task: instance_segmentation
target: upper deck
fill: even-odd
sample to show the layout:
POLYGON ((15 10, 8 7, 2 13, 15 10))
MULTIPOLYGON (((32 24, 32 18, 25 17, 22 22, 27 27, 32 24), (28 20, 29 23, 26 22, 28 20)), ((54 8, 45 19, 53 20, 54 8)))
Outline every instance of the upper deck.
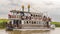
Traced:
POLYGON ((29 12, 23 11, 14 10, 10 11, 12 13, 7 16, 11 19, 16 19, 27 18, 34 18, 32 17, 37 18, 41 18, 43 15, 43 13, 41 13, 29 12))
POLYGON ((11 10, 10 12, 16 13, 25 12, 23 13, 28 13, 30 12, 22 11, 16 10, 11 10))
POLYGON ((41 13, 37 12, 39 13, 33 12, 31 11, 30 13, 30 5, 28 5, 28 11, 24 11, 24 6, 22 6, 22 11, 18 10, 13 10, 9 11, 12 13, 10 14, 8 14, 8 18, 10 19, 17 20, 15 19, 20 20, 42 20, 46 21, 48 17, 44 15, 44 14, 40 12, 41 13))

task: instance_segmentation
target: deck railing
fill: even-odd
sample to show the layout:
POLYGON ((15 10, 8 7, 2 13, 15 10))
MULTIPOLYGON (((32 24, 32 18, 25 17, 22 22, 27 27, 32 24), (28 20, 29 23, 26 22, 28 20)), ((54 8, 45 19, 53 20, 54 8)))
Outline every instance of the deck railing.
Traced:
POLYGON ((39 17, 27 16, 23 16, 15 15, 11 15, 7 17, 10 19, 16 19, 27 20, 41 20, 42 18, 43 17, 39 17))

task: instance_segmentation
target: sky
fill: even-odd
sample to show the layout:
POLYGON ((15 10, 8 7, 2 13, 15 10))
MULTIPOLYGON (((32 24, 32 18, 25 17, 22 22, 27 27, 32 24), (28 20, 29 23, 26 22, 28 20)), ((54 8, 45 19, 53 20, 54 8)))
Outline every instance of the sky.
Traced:
POLYGON ((52 21, 59 21, 60 23, 60 0, 0 0, 0 18, 8 18, 8 14, 11 13, 8 11, 16 9, 17 10, 21 10, 21 6, 24 5, 25 7, 25 12, 27 9, 27 5, 30 4, 31 5, 31 9, 30 10, 34 12, 40 12, 47 13, 49 17, 50 16, 52 19, 52 21))

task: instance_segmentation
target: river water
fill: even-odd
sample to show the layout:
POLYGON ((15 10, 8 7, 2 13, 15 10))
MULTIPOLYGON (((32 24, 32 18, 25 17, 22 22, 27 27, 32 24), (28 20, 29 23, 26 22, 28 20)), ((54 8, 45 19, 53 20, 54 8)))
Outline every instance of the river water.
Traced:
POLYGON ((5 31, 5 29, 2 29, 0 30, 0 34, 60 34, 60 28, 55 28, 55 30, 45 31, 33 30, 28 31, 30 30, 27 31, 20 31, 14 30, 16 31, 5 31))

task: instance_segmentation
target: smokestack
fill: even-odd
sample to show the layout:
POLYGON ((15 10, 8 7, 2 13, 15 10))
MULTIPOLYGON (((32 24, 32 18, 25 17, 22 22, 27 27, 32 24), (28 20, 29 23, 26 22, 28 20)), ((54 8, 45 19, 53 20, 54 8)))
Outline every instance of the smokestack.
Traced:
POLYGON ((28 6, 28 13, 30 10, 30 3, 28 6))
POLYGON ((24 5, 22 5, 22 10, 24 13, 24 5))

